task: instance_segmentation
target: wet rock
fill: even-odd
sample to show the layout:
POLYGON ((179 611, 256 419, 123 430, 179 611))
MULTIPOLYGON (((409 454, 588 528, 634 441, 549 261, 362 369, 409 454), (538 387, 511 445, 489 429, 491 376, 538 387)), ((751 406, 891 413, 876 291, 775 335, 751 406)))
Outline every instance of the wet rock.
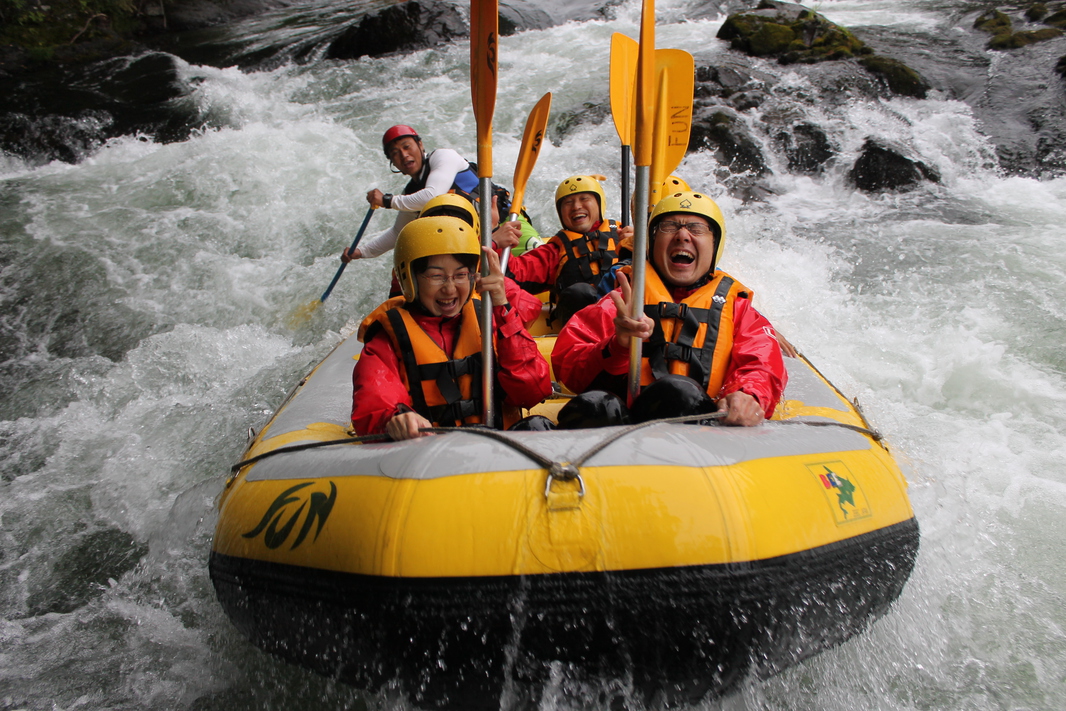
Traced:
POLYGON ((580 106, 568 109, 564 108, 554 112, 551 121, 549 133, 550 139, 555 146, 560 146, 565 139, 579 127, 586 124, 597 125, 611 117, 609 98, 605 97, 601 102, 584 102, 580 106))
POLYGON ((188 91, 180 82, 173 56, 149 52, 136 56, 115 58, 84 64, 55 64, 29 76, 0 78, 0 149, 36 163, 57 159, 72 163, 110 138, 141 132, 162 141, 184 140, 201 121, 194 107, 178 101, 188 91))
POLYGON ((1043 28, 1043 29, 1000 34, 993 37, 988 44, 988 49, 1003 50, 1017 49, 1035 43, 1054 39, 1063 36, 1063 30, 1055 28, 1043 28))
POLYGON ((36 616, 48 613, 67 613, 79 608, 100 595, 109 585, 109 579, 117 579, 134 567, 147 552, 147 546, 138 542, 130 535, 117 529, 109 528, 82 535, 73 546, 55 559, 47 576, 30 586, 30 593, 27 600, 30 615, 36 616))
POLYGON ((773 0, 763 0, 755 10, 731 15, 719 30, 717 37, 730 42, 732 48, 754 56, 775 56, 783 63, 824 61, 852 57, 865 51, 864 44, 848 30, 829 21, 817 13, 801 5, 773 0))
POLYGON ((885 81, 890 91, 895 94, 922 99, 926 98, 931 85, 915 71, 901 62, 891 58, 874 55, 870 55, 858 59, 859 63, 871 73, 885 81))
POLYGON ((783 152, 787 159, 789 172, 811 175, 822 172, 828 162, 836 152, 827 134, 819 127, 811 123, 801 123, 779 132, 773 137, 777 148, 783 152))
POLYGON ((774 81, 770 75, 739 64, 732 64, 727 61, 719 61, 712 65, 697 64, 694 93, 698 104, 701 99, 716 98, 728 99, 737 93, 763 91, 774 81))
POLYGON ((1055 71, 1065 78, 1066 78, 1066 55, 1065 55, 1059 59, 1055 67, 1055 71))
POLYGON ((1025 12, 1025 17, 1031 21, 1039 21, 1047 15, 1048 11, 1046 4, 1042 2, 1037 2, 1027 8, 1025 12))
POLYGON ((502 36, 512 35, 524 30, 539 30, 546 29, 556 24, 551 15, 540 7, 527 0, 505 0, 499 3, 499 31, 502 36))
POLYGON ((714 152, 717 162, 728 169, 732 174, 749 173, 755 176, 767 175, 770 171, 761 149, 749 131, 732 110, 720 106, 697 109, 694 113, 688 151, 709 150, 714 152))
POLYGON ((869 192, 875 192, 887 190, 907 190, 917 186, 921 181, 940 182, 940 176, 936 171, 914 156, 905 148, 879 139, 867 138, 861 153, 848 175, 850 180, 857 188, 869 192))
POLYGON ((396 52, 411 51, 436 46, 453 39, 469 36, 469 28, 457 6, 438 0, 408 0, 374 14, 365 16, 330 43, 325 55, 329 59, 355 59, 365 56, 376 57, 396 52))
POLYGON ((1010 33, 1013 28, 1013 24, 1009 16, 997 9, 992 8, 986 11, 977 17, 973 24, 973 28, 995 35, 1010 33))
POLYGON ((763 0, 756 10, 730 15, 719 31, 718 38, 730 41, 731 48, 753 56, 774 56, 781 64, 813 63, 854 58, 868 71, 879 78, 895 94, 923 98, 931 87, 918 73, 897 59, 873 55, 873 50, 851 32, 801 5, 773 0, 763 0))
POLYGON ((1063 9, 1044 19, 1044 24, 1059 28, 1066 29, 1066 9, 1063 9))

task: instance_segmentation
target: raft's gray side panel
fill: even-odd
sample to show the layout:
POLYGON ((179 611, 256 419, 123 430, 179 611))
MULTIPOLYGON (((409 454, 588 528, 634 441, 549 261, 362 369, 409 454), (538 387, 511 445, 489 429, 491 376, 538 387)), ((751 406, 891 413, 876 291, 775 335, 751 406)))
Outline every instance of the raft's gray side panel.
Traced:
MULTIPOLYGON (((340 445, 273 456, 254 465, 247 480, 357 476, 380 476, 421 479, 494 471, 522 471, 540 466, 516 449, 484 436, 459 432, 399 443, 364 445, 340 445)), ((624 436, 588 460, 587 466, 719 466, 778 456, 823 454, 870 448, 868 437, 845 428, 808 426, 772 422, 757 428, 704 427, 693 425, 657 425, 624 436)), ((272 437, 306 428, 310 423, 325 422, 348 426, 351 407, 351 371, 361 345, 354 336, 341 343, 310 375, 307 382, 276 415, 265 435, 272 437)), ((603 428, 594 430, 506 433, 509 437, 553 461, 572 461, 622 428, 603 428)), ((786 359, 790 367, 785 398, 802 401, 805 405, 847 411, 847 403, 800 359, 786 359)))
MULTIPOLYGON (((403 442, 368 445, 341 445, 280 455, 258 462, 247 475, 248 480, 357 476, 423 479, 491 471, 521 471, 541 466, 525 455, 493 439, 464 431, 403 442)), ((589 459, 585 466, 679 466, 698 467, 731 465, 756 459, 793 455, 817 455, 870 448, 870 439, 849 429, 830 427, 810 427, 797 424, 768 423, 760 428, 731 428, 690 425, 657 425, 626 435, 589 459)), ((508 437, 555 461, 572 461, 604 438, 616 433, 620 428, 605 428, 594 430, 507 433, 508 437)))

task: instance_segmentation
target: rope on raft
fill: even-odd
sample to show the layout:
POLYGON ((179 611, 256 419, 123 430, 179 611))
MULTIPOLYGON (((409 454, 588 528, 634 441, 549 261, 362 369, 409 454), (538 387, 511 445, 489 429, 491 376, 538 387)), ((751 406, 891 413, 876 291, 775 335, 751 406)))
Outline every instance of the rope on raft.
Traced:
MULTIPOLYGON (((453 432, 465 432, 491 438, 521 453, 544 468, 556 479, 569 480, 577 477, 581 466, 590 458, 614 442, 638 430, 658 424, 676 424, 721 419, 726 413, 714 413, 657 419, 626 427, 601 440, 597 444, 570 462, 555 461, 496 430, 480 427, 443 427, 423 428, 419 431, 436 434, 445 434, 453 432)), ((377 434, 306 443, 275 449, 241 461, 231 467, 231 472, 236 472, 244 467, 278 454, 295 452, 335 445, 365 444, 392 441, 388 434, 377 434)), ((879 432, 865 427, 832 421, 790 419, 775 421, 779 424, 792 424, 810 426, 830 426, 846 428, 869 436, 878 443, 884 438, 879 432)))

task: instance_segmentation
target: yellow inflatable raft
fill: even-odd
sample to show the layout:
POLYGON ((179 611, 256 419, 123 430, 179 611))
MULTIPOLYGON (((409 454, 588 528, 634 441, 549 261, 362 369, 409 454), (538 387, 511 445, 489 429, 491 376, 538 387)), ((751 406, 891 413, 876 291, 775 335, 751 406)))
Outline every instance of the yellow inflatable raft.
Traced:
POLYGON ((900 469, 858 411, 804 359, 788 359, 789 385, 773 421, 752 429, 665 423, 635 428, 507 433, 460 431, 399 443, 350 443, 351 371, 360 346, 353 336, 342 343, 297 386, 246 452, 223 493, 209 569, 220 602, 237 627, 259 647, 295 663, 362 688, 398 685, 417 703, 458 708, 500 708, 501 695, 534 694, 554 672, 592 681, 618 679, 649 702, 689 701, 726 692, 746 676, 771 674, 859 633, 897 598, 914 565, 920 536, 900 469))

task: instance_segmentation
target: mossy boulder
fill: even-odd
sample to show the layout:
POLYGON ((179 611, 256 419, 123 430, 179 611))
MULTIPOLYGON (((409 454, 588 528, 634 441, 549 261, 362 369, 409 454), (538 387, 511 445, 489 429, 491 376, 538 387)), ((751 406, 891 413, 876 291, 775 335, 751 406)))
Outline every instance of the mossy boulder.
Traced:
POLYGON ((898 60, 877 55, 870 55, 859 59, 859 63, 870 72, 884 80, 892 92, 896 94, 918 98, 925 98, 930 88, 929 84, 915 71, 898 60))
POLYGON ((1066 9, 1057 12, 1045 18, 1043 23, 1058 28, 1066 29, 1066 9))
POLYGON ((833 23, 817 13, 801 5, 773 0, 763 0, 756 9, 729 16, 717 34, 717 38, 729 41, 732 48, 753 56, 776 57, 782 63, 807 63, 848 58, 871 51, 848 30, 833 23))
POLYGON ((1013 28, 1012 22, 1008 15, 997 9, 992 8, 986 11, 979 16, 974 23, 974 28, 994 35, 998 35, 1012 32, 1013 28))
POLYGON ((1047 15, 1048 9, 1045 3, 1041 2, 1037 2, 1029 6, 1025 11, 1025 16, 1029 21, 1038 22, 1047 15))
POLYGON ((1028 45, 1061 37, 1065 33, 1061 29, 1051 27, 1038 30, 1013 32, 996 35, 988 43, 988 49, 1007 50, 1020 48, 1028 45))

